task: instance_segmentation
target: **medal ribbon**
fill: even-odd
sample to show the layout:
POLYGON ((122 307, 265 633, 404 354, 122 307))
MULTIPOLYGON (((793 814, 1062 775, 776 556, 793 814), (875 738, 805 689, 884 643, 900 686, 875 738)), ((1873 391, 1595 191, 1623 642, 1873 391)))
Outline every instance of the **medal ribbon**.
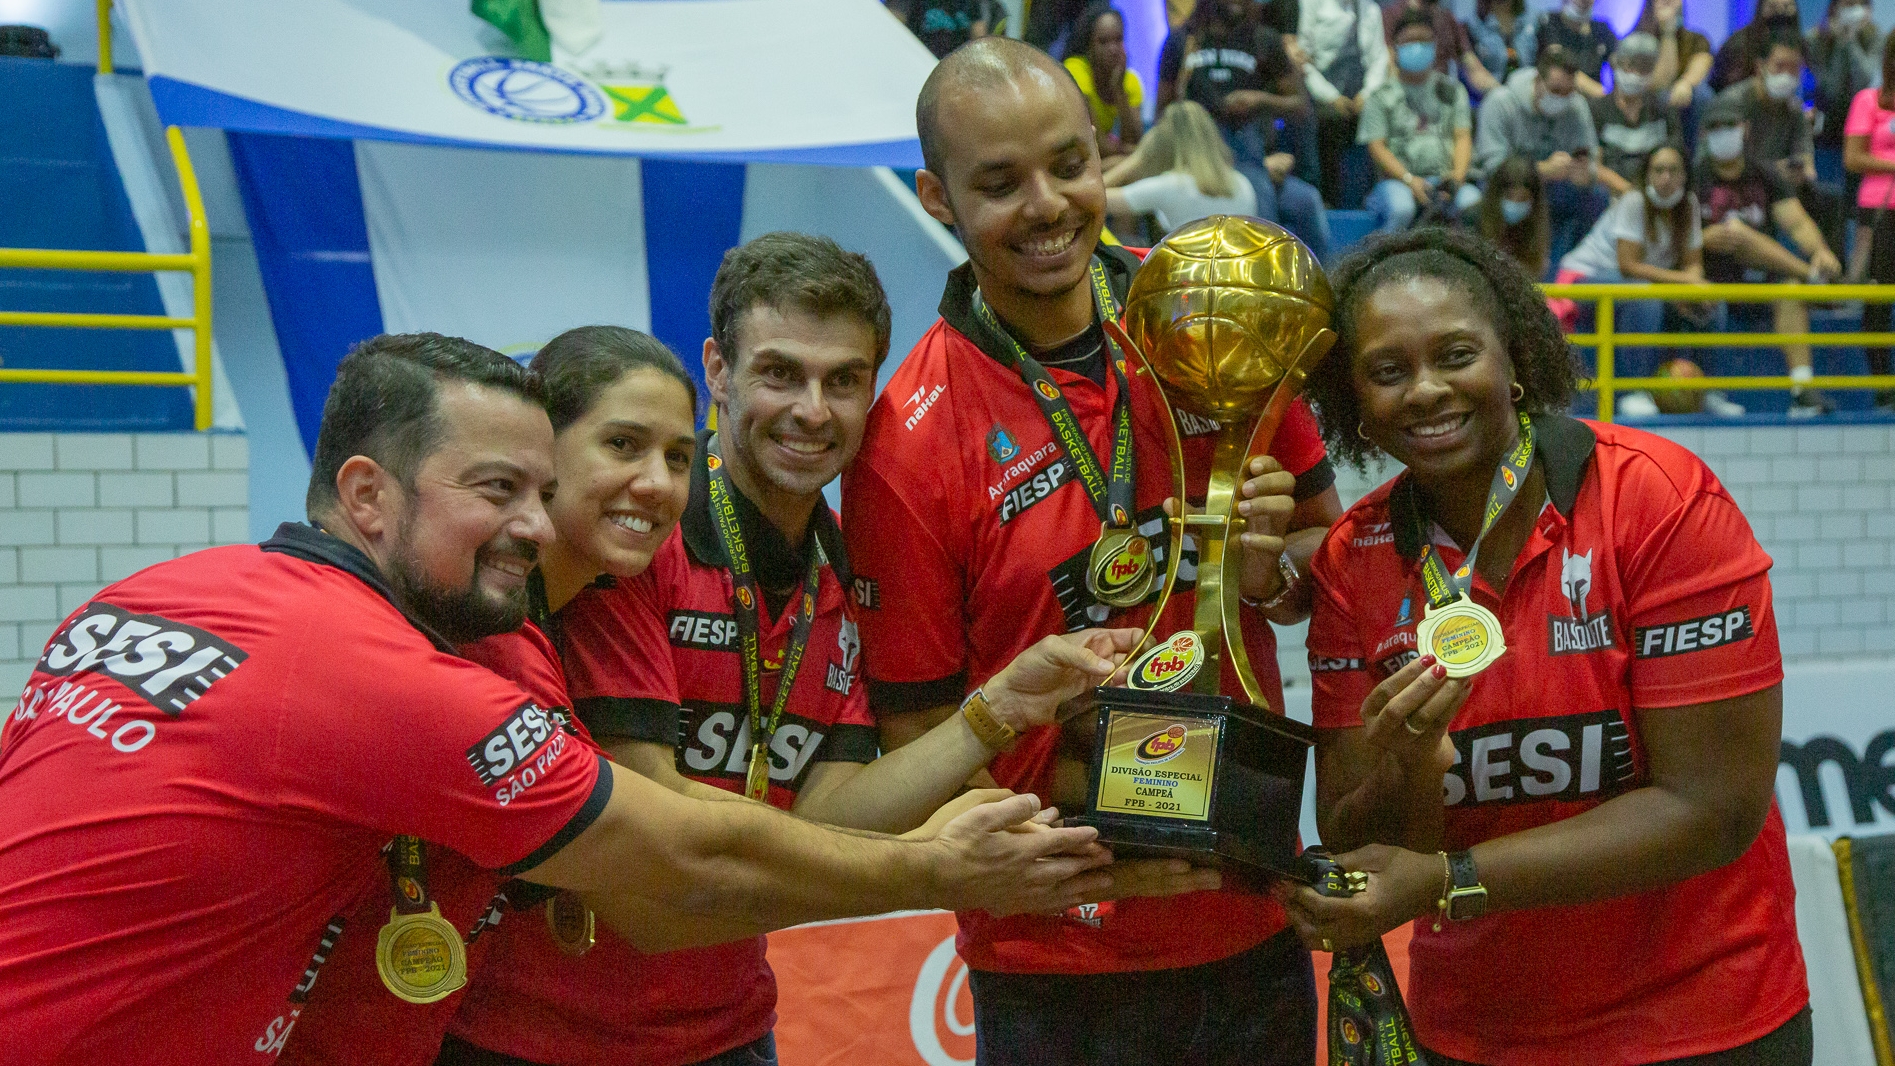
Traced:
MULTIPOLYGON (((1114 434, 1108 472, 1103 468, 1062 391, 1046 369, 1002 325, 977 291, 973 307, 982 324, 1004 344, 1010 368, 1020 374, 1067 455, 1071 458, 1100 520, 1112 528, 1130 528, 1133 523, 1135 460, 1132 416, 1123 359, 1108 336, 1105 341, 1105 359, 1118 384, 1118 395, 1113 411, 1114 434)), ((1119 304, 1112 294, 1103 264, 1095 257, 1089 266, 1096 313, 1103 318, 1116 318, 1119 304)))
POLYGON ((708 487, 712 514, 729 561, 734 586, 732 608, 739 632, 742 684, 752 743, 745 793, 752 799, 765 800, 769 781, 768 746, 784 712, 805 650, 814 614, 821 571, 828 562, 819 541, 811 539, 812 561, 794 609, 791 633, 785 652, 773 703, 767 720, 762 714, 760 690, 760 636, 765 605, 738 519, 734 491, 714 437, 706 461, 709 468, 708 487))
MULTIPOLYGON (((1480 529, 1460 568, 1451 573, 1434 545, 1425 521, 1420 521, 1421 569, 1425 590, 1430 608, 1440 608, 1470 593, 1474 569, 1481 542, 1520 491, 1530 471, 1535 449, 1535 434, 1528 414, 1518 413, 1520 430, 1518 442, 1497 468, 1493 478, 1480 529)), ((1412 502, 1415 489, 1410 479, 1408 489, 1412 502)))
POLYGON ((390 876, 395 908, 401 914, 425 913, 429 907, 426 843, 418 837, 404 835, 395 837, 387 852, 387 864, 390 876))

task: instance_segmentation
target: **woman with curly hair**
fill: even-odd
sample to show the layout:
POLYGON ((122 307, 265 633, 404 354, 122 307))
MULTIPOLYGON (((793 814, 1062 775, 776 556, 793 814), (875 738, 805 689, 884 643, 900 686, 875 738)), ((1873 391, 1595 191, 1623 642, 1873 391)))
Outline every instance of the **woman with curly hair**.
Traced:
POLYGON ((1332 529, 1312 563, 1317 592, 1308 640, 1317 742, 1317 814, 1323 840, 1345 868, 1369 873, 1366 891, 1347 899, 1281 890, 1305 942, 1329 951, 1364 943, 1412 919, 1410 1004, 1432 1064, 1810 1064, 1812 1035, 1782 822, 1773 802, 1783 677, 1765 555, 1733 500, 1701 461, 1683 448, 1636 429, 1569 418, 1576 367, 1551 313, 1515 260, 1472 235, 1431 228, 1373 241, 1334 272, 1336 345, 1310 372, 1306 388, 1331 453, 1356 461, 1387 454, 1407 470, 1356 504, 1332 529))

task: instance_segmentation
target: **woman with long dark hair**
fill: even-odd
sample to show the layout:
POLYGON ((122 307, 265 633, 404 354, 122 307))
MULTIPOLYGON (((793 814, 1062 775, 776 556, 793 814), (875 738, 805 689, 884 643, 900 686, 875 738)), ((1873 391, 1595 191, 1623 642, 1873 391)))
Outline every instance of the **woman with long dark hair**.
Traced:
POLYGON ((1549 265, 1551 238, 1551 223, 1543 182, 1534 161, 1516 155, 1502 162, 1488 179, 1476 218, 1476 227, 1480 235, 1512 256, 1529 275, 1539 279, 1545 275, 1549 265))
MULTIPOLYGON (((1844 128, 1844 164, 1849 173, 1861 176, 1858 194, 1857 242, 1870 241, 1866 262, 1866 279, 1877 284, 1895 284, 1895 194, 1895 33, 1887 34, 1881 52, 1881 88, 1864 88, 1854 96, 1844 128)), ((1891 322, 1891 306, 1877 302, 1864 304, 1863 332, 1888 332, 1891 322)), ((1890 374, 1890 350, 1884 346, 1865 349, 1871 374, 1890 374)), ((1879 390, 1874 398, 1878 410, 1895 413, 1895 390, 1879 390)))
POLYGON ((1128 66, 1124 44, 1125 26, 1123 14, 1109 3, 1096 3, 1084 11, 1072 29, 1067 58, 1062 62, 1088 100, 1102 161, 1108 164, 1133 150, 1141 139, 1144 87, 1138 73, 1128 66))
MULTIPOLYGON (((1681 147, 1666 144, 1654 150, 1647 161, 1644 186, 1621 195, 1576 249, 1561 259, 1555 282, 1705 284, 1702 263, 1702 236, 1696 197, 1686 186, 1688 176, 1681 147)), ((1620 333, 1659 333, 1667 304, 1658 300, 1616 300, 1614 329, 1620 333)), ((1635 391, 1622 394, 1618 407, 1621 417, 1650 417, 1660 412, 1650 393, 1635 391)), ((1619 356, 1620 376, 1640 377, 1654 365, 1647 349, 1630 349, 1619 356)), ((1722 305, 1695 305, 1688 310, 1692 328, 1722 330, 1722 305)), ((1586 328, 1590 307, 1583 314, 1573 301, 1562 299, 1549 302, 1567 328, 1586 328)))
POLYGON ((1360 501, 1332 528, 1313 564, 1317 592, 1310 632, 1320 834, 1345 869, 1367 873, 1366 890, 1345 899, 1280 888, 1304 941, 1331 951, 1364 944, 1411 920, 1409 1006, 1429 1063, 1810 1066, 1813 1040, 1783 824, 1774 802, 1783 677, 1766 555, 1718 478, 1685 448, 1636 429, 1569 418, 1577 367, 1530 277, 1490 244, 1453 230, 1425 229, 1371 241, 1332 273, 1337 341, 1305 385, 1329 448, 1348 459, 1388 455, 1406 471, 1360 501))

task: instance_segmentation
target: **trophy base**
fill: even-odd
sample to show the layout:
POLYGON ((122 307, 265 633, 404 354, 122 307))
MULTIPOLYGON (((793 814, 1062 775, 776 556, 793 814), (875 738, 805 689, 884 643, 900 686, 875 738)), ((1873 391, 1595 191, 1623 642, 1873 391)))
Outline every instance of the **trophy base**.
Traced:
POLYGON ((1099 688, 1087 699, 1098 715, 1085 811, 1065 823, 1097 827, 1101 841, 1122 858, 1181 858, 1191 862, 1310 883, 1313 873, 1299 857, 1298 838, 1307 755, 1315 740, 1311 727, 1236 699, 1195 693, 1099 688))

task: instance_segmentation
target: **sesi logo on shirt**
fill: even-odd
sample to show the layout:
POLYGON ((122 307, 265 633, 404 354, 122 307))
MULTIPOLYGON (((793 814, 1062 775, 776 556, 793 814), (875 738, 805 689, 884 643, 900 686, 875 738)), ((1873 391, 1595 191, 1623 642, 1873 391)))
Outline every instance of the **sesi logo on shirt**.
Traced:
POLYGON ((1444 805, 1450 807, 1470 802, 1476 805, 1525 803, 1543 800, 1573 801, 1610 796, 1631 787, 1635 774, 1629 731, 1617 709, 1582 714, 1501 721, 1449 733, 1456 752, 1453 767, 1444 776, 1444 805))
POLYGON ((209 632, 156 615, 138 615, 107 603, 96 602, 82 610, 80 617, 48 644, 35 670, 57 678, 101 668, 173 718, 247 658, 247 653, 209 632))
MULTIPOLYGON (((542 759, 538 765, 527 765, 547 742, 549 738, 563 738, 564 734, 557 729, 554 717, 535 703, 525 702, 505 721, 466 751, 466 758, 485 786, 491 787, 501 782, 518 768, 535 779, 550 759, 542 759)), ((563 745, 557 745, 548 756, 556 756, 563 745)), ((520 784, 528 788, 534 782, 523 778, 520 784)))

